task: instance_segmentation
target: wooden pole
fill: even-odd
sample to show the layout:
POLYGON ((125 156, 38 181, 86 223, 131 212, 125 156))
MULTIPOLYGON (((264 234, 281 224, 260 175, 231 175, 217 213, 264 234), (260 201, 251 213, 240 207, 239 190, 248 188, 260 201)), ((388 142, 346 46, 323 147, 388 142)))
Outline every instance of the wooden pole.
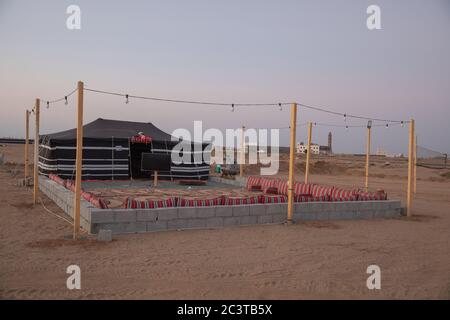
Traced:
POLYGON ((37 203, 39 185, 38 178, 38 171, 39 149, 39 132, 40 110, 40 99, 36 99, 35 108, 35 125, 34 146, 34 161, 33 188, 33 204, 36 205, 37 203))
POLYGON ((297 110, 297 104, 293 103, 291 107, 290 138, 290 151, 289 170, 289 174, 288 197, 288 212, 287 219, 288 223, 292 223, 293 210, 294 198, 293 200, 294 178, 294 168, 295 154, 296 132, 297 110))
POLYGON ((414 145, 414 186, 413 190, 414 194, 416 193, 417 185, 417 142, 417 135, 415 136, 414 145))
POLYGON ((77 86, 78 92, 77 125, 76 155, 76 175, 75 186, 74 209, 74 225, 73 236, 74 240, 78 239, 79 232, 80 226, 80 207, 81 193, 82 171, 83 137, 83 102, 84 86, 83 82, 79 81, 77 86))
POLYGON ((306 159, 305 178, 305 184, 307 184, 309 180, 309 172, 310 160, 311 148, 312 130, 312 124, 310 121, 308 124, 308 137, 307 146, 306 159))
POLYGON ((241 141, 241 148, 240 165, 240 177, 243 177, 244 170, 245 154, 245 136, 244 134, 245 126, 242 126, 241 141))
POLYGON ((367 135, 366 154, 365 174, 365 188, 366 192, 368 192, 369 186, 369 173, 370 161, 371 141, 371 124, 369 125, 368 123, 367 130, 367 135))
POLYGON ((29 176, 29 119, 30 111, 28 110, 26 110, 26 117, 25 132, 26 130, 25 139, 25 146, 24 151, 25 153, 24 158, 24 162, 25 166, 24 171, 25 183, 27 183, 27 180, 29 176))
POLYGON ((156 187, 157 187, 158 183, 158 171, 154 171, 154 181, 153 186, 156 187))
POLYGON ((408 176, 407 197, 407 205, 406 203, 407 216, 410 217, 412 216, 412 199, 413 181, 414 167, 413 169, 414 155, 413 156, 414 149, 414 145, 413 147, 414 141, 414 121, 412 118, 410 121, 409 139, 409 143, 408 166, 408 176))

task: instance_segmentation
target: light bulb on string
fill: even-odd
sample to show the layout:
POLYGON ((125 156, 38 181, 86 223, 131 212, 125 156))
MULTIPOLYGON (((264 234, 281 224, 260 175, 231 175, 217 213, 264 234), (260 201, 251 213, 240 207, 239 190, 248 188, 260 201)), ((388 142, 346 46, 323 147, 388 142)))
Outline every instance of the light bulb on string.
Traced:
POLYGON ((386 130, 389 126, 387 122, 385 126, 386 128, 386 130))
POLYGON ((404 125, 404 121, 401 121, 401 126, 403 129, 404 125))
POLYGON ((232 104, 232 108, 231 112, 234 112, 235 111, 234 106, 234 104, 232 104))
POLYGON ((47 101, 47 105, 46 108, 49 109, 49 101, 47 101))
POLYGON ((65 101, 65 105, 68 105, 68 100, 67 96, 64 97, 65 101))
POLYGON ((349 126, 347 124, 345 127, 346 132, 347 131, 349 130, 349 126))
POLYGON ((278 103, 279 107, 279 110, 282 111, 282 107, 281 103, 278 103))
POLYGON ((129 96, 127 93, 125 97, 126 97, 126 99, 125 103, 128 104, 129 102, 129 96))
POLYGON ((344 114, 344 119, 345 123, 347 120, 347 116, 348 115, 344 114))

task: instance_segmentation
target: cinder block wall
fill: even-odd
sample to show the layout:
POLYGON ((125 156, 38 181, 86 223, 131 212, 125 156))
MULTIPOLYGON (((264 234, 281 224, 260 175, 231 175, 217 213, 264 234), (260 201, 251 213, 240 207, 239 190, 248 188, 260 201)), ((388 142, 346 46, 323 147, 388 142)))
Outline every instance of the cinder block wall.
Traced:
MULTIPOLYGON (((81 225, 85 230, 95 234, 101 229, 112 230, 114 234, 149 232, 168 230, 219 228, 231 226, 260 224, 283 223, 287 217, 287 204, 266 204, 188 208, 136 209, 97 209, 82 199, 81 212, 81 225)), ((330 220, 355 219, 390 218, 399 217, 401 213, 401 201, 390 200, 388 201, 325 202, 295 203, 293 217, 295 221, 330 220)), ((71 217, 73 217, 73 192, 44 177, 40 177, 40 189, 71 217)), ((246 185, 243 180, 236 183, 246 185)))

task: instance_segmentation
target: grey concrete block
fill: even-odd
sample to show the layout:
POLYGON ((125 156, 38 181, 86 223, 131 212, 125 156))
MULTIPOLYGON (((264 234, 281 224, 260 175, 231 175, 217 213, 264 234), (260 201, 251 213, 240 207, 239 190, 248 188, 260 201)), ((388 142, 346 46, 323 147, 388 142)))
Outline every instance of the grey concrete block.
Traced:
POLYGON ((250 225, 257 224, 258 220, 258 216, 254 216, 249 215, 245 216, 240 216, 240 225, 250 225))
POLYGON ((232 206, 232 215, 237 217, 244 216, 248 216, 249 214, 249 205, 239 205, 235 206, 232 206))
POLYGON ((110 230, 100 229, 97 235, 97 241, 102 242, 111 242, 112 240, 112 230, 110 230))
POLYGON ((250 205, 249 208, 249 214, 252 215, 258 216, 259 215, 265 215, 266 213, 267 206, 263 204, 256 204, 254 205, 250 205))
POLYGON ((264 216, 260 216, 256 217, 258 218, 258 223, 261 224, 266 224, 273 223, 273 219, 272 215, 262 215, 264 216))
MULTIPOLYGON (((92 210, 91 211, 91 223, 110 223, 114 222, 114 212, 111 210, 94 209, 92 210)), ((72 212, 71 210, 70 213, 72 212)))
POLYGON ((232 215, 232 207, 230 206, 219 206, 215 207, 215 216, 218 217, 231 217, 232 215))
POLYGON ((223 222, 224 226, 235 226, 240 224, 240 218, 238 217, 224 217, 223 220, 224 218, 223 222))
POLYGON ((300 221, 310 221, 317 220, 316 215, 316 213, 312 212, 308 212, 310 213, 301 213, 299 217, 300 219, 300 221))
POLYGON ((117 222, 136 222, 137 213, 135 209, 115 209, 114 212, 114 221, 117 222))
POLYGON ((158 231, 164 231, 168 229, 167 221, 163 220, 159 220, 157 221, 153 221, 147 222, 147 229, 145 229, 149 232, 158 231))
POLYGON ((352 211, 340 211, 342 212, 337 212, 333 214, 330 214, 330 220, 344 220, 355 219, 356 217, 356 212, 352 211))
POLYGON ((147 222, 152 221, 156 221, 157 217, 157 213, 156 213, 155 209, 140 209, 135 211, 137 215, 136 218, 137 221, 145 221, 147 222))
POLYGON ((189 226, 189 219, 176 219, 174 220, 168 220, 167 223, 167 228, 170 230, 176 230, 187 229, 189 226))
POLYGON ((355 216, 357 220, 358 219, 372 219, 373 217, 373 211, 371 210, 365 210, 363 211, 357 211, 355 216))
POLYGON ((385 218, 385 210, 374 210, 372 211, 373 213, 373 218, 376 219, 380 219, 385 218))
POLYGON ((276 214, 280 214, 281 212, 281 204, 268 204, 266 208, 266 214, 272 214, 270 215, 276 214))
POLYGON ((164 220, 162 221, 170 220, 174 220, 178 219, 178 209, 176 208, 164 208, 162 209, 156 209, 157 215, 157 220, 164 220))
POLYGON ((194 219, 188 219, 188 228, 196 228, 194 229, 201 228, 206 228, 206 219, 198 218, 194 219))
POLYGON ((205 219, 206 221, 206 227, 209 228, 219 228, 224 226, 224 222, 222 217, 212 217, 214 218, 209 218, 205 219))
POLYGON ((197 208, 193 207, 182 207, 178 208, 178 218, 181 219, 187 219, 196 218, 197 208))
POLYGON ((142 233, 147 231, 147 222, 128 222, 124 223, 124 233, 142 233))
POLYGON ((326 211, 321 211, 323 212, 317 212, 316 215, 316 220, 329 220, 330 216, 330 212, 326 211))
POLYGON ((215 215, 216 207, 200 207, 196 208, 196 214, 197 218, 208 218, 215 217, 215 215))
POLYGON ((286 221, 287 219, 287 213, 281 213, 283 214, 272 215, 272 219, 273 223, 282 223, 286 221))

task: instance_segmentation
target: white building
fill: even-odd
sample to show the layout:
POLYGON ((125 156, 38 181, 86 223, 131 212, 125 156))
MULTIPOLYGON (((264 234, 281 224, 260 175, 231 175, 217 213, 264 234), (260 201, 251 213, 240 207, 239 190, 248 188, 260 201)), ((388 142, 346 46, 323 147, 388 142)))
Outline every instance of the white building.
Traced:
MULTIPOLYGON (((303 143, 298 143, 297 146, 297 153, 300 153, 305 154, 307 149, 307 145, 301 144, 303 143)), ((311 144, 311 146, 310 146, 312 154, 319 154, 320 152, 320 146, 317 144, 311 144)))

